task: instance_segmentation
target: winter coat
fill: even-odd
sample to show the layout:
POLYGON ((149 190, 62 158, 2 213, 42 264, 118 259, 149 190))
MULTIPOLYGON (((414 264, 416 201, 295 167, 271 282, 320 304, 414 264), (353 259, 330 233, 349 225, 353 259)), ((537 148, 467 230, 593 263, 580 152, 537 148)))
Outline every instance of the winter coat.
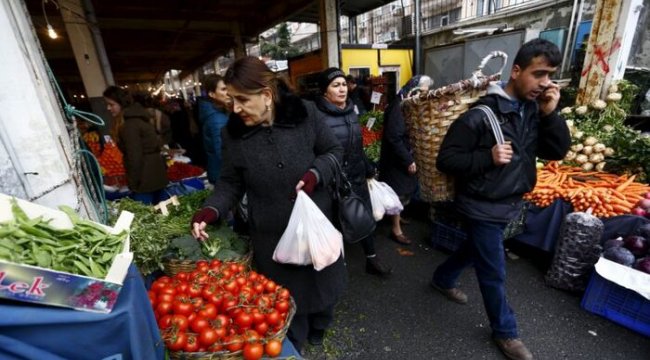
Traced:
POLYGON ((401 101, 397 98, 387 107, 384 113, 383 131, 379 167, 379 179, 387 184, 400 196, 409 196, 413 194, 417 187, 417 179, 415 174, 409 174, 408 168, 414 161, 412 150, 401 109, 401 101))
POLYGON ((442 172, 453 175, 456 180, 456 207, 459 212, 473 219, 501 222, 506 222, 518 214, 523 195, 533 189, 536 183, 536 157, 551 160, 561 160, 569 149, 571 141, 568 128, 564 120, 555 112, 540 119, 537 101, 527 101, 521 104, 521 112, 515 109, 512 101, 499 84, 493 82, 488 89, 487 95, 480 99, 475 105, 484 104, 491 108, 499 120, 505 140, 511 142, 514 154, 510 163, 497 167, 493 162, 491 150, 496 141, 485 115, 481 110, 471 109, 451 125, 442 143, 437 160, 437 168, 442 172))
POLYGON ((210 99, 204 98, 198 98, 198 120, 202 130, 202 137, 203 143, 207 157, 207 173, 209 181, 213 184, 218 180, 221 168, 222 162, 221 145, 222 147, 221 135, 221 131, 228 121, 228 117, 225 111, 214 104, 210 99))
POLYGON ((160 153, 159 139, 154 128, 149 121, 149 112, 137 102, 123 110, 124 123, 119 130, 119 137, 118 146, 122 153, 129 187, 133 192, 144 193, 162 190, 168 185, 165 162, 160 153))
POLYGON ((283 93, 272 127, 246 127, 236 114, 232 114, 222 134, 224 145, 221 175, 215 186, 214 192, 204 205, 214 207, 224 216, 246 192, 248 201, 249 230, 252 241, 254 260, 259 271, 290 290, 297 304, 297 312, 301 314, 319 312, 335 304, 345 289, 347 282, 347 272, 342 256, 333 264, 320 271, 314 270, 313 266, 299 266, 276 263, 271 257, 288 223, 293 207, 292 197, 295 197, 295 187, 305 173, 314 168, 318 174, 319 183, 310 197, 328 218, 332 220, 333 206, 331 196, 323 185, 332 182, 332 168, 326 154, 331 153, 340 159, 343 149, 324 122, 316 121, 299 98, 287 93, 283 93))

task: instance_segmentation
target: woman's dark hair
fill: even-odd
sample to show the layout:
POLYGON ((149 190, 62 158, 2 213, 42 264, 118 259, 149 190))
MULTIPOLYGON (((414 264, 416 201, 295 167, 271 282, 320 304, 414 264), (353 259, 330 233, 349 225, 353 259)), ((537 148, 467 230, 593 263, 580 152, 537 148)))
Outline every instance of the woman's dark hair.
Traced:
POLYGON ((527 42, 520 48, 515 57, 513 64, 519 66, 522 70, 529 66, 534 58, 539 56, 543 56, 551 67, 556 67, 560 65, 562 61, 562 56, 557 46, 548 40, 538 38, 527 42))
POLYGON ((130 106, 134 102, 129 92, 117 86, 110 86, 103 91, 103 96, 112 100, 116 102, 123 108, 130 106))
POLYGON ((284 80, 277 77, 267 66, 267 65, 258 58, 249 56, 241 58, 234 62, 228 69, 224 77, 224 82, 243 92, 252 94, 257 93, 265 88, 271 89, 274 102, 279 104, 281 96, 281 92, 290 92, 290 88, 284 80))
POLYGON ((215 92, 220 81, 224 81, 224 79, 221 75, 211 74, 206 76, 202 82, 207 92, 215 92))

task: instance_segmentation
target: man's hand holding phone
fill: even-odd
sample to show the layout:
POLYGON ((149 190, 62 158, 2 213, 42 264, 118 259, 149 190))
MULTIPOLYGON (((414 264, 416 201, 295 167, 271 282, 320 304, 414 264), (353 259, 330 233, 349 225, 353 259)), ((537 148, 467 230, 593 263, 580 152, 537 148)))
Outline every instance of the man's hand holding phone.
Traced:
POLYGON ((546 88, 538 98, 539 110, 542 116, 546 116, 552 113, 557 107, 560 97, 560 87, 556 84, 551 81, 546 88))

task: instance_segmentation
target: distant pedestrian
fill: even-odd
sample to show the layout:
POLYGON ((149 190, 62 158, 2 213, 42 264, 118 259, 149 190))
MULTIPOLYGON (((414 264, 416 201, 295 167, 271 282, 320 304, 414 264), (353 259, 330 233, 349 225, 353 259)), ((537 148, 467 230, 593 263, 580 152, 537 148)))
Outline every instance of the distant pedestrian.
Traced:
POLYGON ((207 171, 208 179, 211 184, 215 184, 219 177, 221 168, 222 158, 222 153, 221 149, 222 145, 221 134, 222 129, 226 124, 228 120, 228 108, 230 101, 225 84, 222 77, 218 75, 209 75, 203 81, 207 93, 207 97, 200 97, 197 99, 198 115, 198 121, 201 128, 203 145, 207 156, 207 171))
POLYGON ((348 75, 345 77, 348 88, 348 95, 350 99, 353 103, 356 108, 355 110, 358 115, 362 115, 366 113, 368 109, 365 105, 363 100, 366 96, 364 93, 364 88, 357 85, 357 81, 352 75, 348 75))
MULTIPOLYGON (((413 90, 427 91, 433 82, 429 76, 416 75, 401 89, 397 96, 389 105, 384 113, 383 131, 379 164, 379 179, 389 185, 399 197, 405 207, 417 189, 417 179, 416 175, 417 169, 401 109, 402 98, 408 96, 413 90)), ((401 244, 410 245, 411 241, 403 232, 401 226, 402 217, 398 215, 391 216, 392 226, 390 238, 401 244)))
POLYGON ((475 270, 495 343, 508 358, 528 360, 534 358, 519 337, 515 316, 506 299, 506 267, 503 243, 506 224, 521 211, 523 195, 534 188, 536 181, 536 157, 552 160, 562 160, 571 145, 569 131, 565 122, 555 111, 560 97, 559 87, 550 80, 563 59, 557 46, 546 40, 536 39, 524 44, 516 55, 508 83, 494 83, 489 86, 487 94, 475 104, 488 106, 495 113, 506 144, 497 144, 485 112, 474 107, 451 125, 443 141, 437 160, 437 166, 440 171, 454 176, 456 180, 455 204, 464 221, 468 237, 460 246, 434 273, 431 285, 453 301, 462 304, 467 303, 467 297, 458 287, 457 280, 464 269, 472 264, 475 270))

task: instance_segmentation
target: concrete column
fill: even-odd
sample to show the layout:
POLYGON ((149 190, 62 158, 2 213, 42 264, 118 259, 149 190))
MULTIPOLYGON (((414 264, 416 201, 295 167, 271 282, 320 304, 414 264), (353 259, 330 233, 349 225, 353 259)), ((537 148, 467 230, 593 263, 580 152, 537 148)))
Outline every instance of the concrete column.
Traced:
MULTIPOLYGON (((60 0, 61 12, 65 24, 66 36, 71 45, 80 74, 93 112, 103 118, 107 126, 104 128, 109 129, 112 119, 106 108, 102 93, 109 84, 102 63, 98 54, 98 50, 93 38, 88 21, 85 16, 85 12, 80 0, 60 0)), ((112 83, 112 72, 109 77, 112 83)), ((56 41, 66 41, 61 38, 56 41)), ((106 71, 110 72, 110 68, 106 71)))
POLYGON ((233 22, 233 24, 232 28, 235 42, 236 46, 235 45, 234 51, 235 59, 238 59, 247 56, 246 52, 246 48, 243 40, 242 39, 241 32, 240 23, 237 22, 233 22))
POLYGON ((606 91, 612 81, 622 78, 629 53, 638 18, 640 0, 598 0, 589 39, 576 103, 580 105, 589 103, 601 97, 606 91))
POLYGON ((322 63, 324 68, 335 67, 339 67, 339 41, 339 35, 337 29, 337 24, 339 20, 337 15, 337 0, 320 0, 320 17, 321 39, 321 53, 322 63))
POLYGON ((66 129, 66 120, 59 105, 56 93, 49 80, 42 53, 35 30, 23 1, 19 0, 0 1, 0 69, 0 107, 4 113, 0 120, 0 192, 20 197, 53 208, 63 204, 68 205, 80 211, 82 215, 97 219, 94 208, 84 193, 75 168, 76 151, 66 129))

